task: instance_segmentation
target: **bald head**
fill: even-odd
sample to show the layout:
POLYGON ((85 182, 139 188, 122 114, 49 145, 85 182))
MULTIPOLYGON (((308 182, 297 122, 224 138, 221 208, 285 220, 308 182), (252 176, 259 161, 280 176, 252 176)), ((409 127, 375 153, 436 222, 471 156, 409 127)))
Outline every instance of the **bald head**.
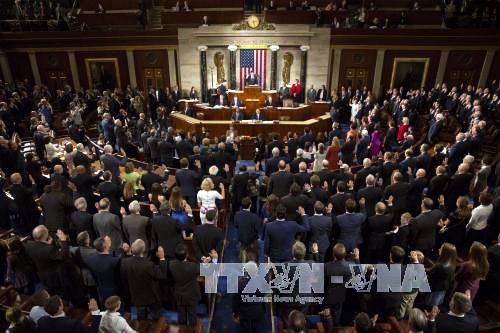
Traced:
POLYGON ((425 169, 418 169, 416 173, 416 177, 421 178, 421 177, 425 177, 426 176, 426 172, 425 169))
POLYGON ((43 225, 39 225, 33 229, 32 235, 35 241, 46 241, 48 238, 49 232, 48 234, 48 229, 43 225))
POLYGON ((307 164, 304 162, 300 162, 299 165, 299 170, 302 171, 306 171, 307 169, 307 164))
POLYGON ((461 164, 460 164, 458 168, 458 172, 461 174, 467 173, 469 169, 469 168, 468 164, 463 163, 461 164))
POLYGON ((375 178, 374 175, 370 174, 366 177, 366 185, 369 186, 374 186, 375 182, 375 178))
POLYGON ((63 174, 63 172, 64 170, 62 165, 58 164, 56 165, 55 165, 53 169, 55 174, 63 174))
POLYGON ((284 170, 286 168, 286 164, 284 160, 280 160, 278 166, 280 170, 284 170))
POLYGON ((15 173, 10 176, 10 180, 12 184, 21 184, 22 180, 22 176, 18 173, 15 173))

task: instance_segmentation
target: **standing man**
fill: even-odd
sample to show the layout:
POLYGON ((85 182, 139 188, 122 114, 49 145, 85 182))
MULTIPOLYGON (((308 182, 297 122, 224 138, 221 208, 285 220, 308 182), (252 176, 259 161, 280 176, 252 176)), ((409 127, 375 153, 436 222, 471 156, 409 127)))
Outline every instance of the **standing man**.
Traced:
POLYGON ((314 90, 314 85, 311 85, 310 89, 307 92, 307 98, 306 102, 309 103, 314 103, 316 99, 316 93, 317 95, 315 88, 314 90))

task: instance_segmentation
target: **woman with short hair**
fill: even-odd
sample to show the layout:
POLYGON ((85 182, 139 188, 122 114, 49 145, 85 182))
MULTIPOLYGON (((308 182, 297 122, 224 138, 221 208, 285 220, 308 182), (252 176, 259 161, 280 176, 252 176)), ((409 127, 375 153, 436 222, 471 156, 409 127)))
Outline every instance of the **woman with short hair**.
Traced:
POLYGON ((106 299, 105 303, 106 311, 103 313, 101 313, 101 319, 99 327, 99 333, 138 333, 130 327, 125 319, 120 315, 119 310, 121 306, 121 300, 119 296, 111 296, 106 299))
POLYGON ((207 222, 205 215, 208 210, 212 209, 216 209, 216 199, 223 200, 225 196, 225 191, 224 186, 221 182, 220 186, 221 193, 214 190, 214 184, 211 178, 206 177, 201 184, 201 188, 197 194, 197 199, 198 205, 200 209, 200 219, 202 224, 207 222))

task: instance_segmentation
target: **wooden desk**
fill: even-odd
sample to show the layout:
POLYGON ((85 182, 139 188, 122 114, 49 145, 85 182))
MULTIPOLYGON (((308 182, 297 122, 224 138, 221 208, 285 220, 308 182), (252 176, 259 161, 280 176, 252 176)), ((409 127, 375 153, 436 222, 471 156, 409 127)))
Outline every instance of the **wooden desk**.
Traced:
POLYGON ((254 113, 256 109, 261 107, 265 105, 265 101, 270 95, 274 101, 278 101, 278 94, 276 90, 268 91, 262 91, 259 86, 251 85, 253 86, 246 86, 243 91, 229 90, 227 94, 229 103, 230 103, 236 95, 243 103, 243 105, 254 113))
MULTIPOLYGON (((212 108, 202 105, 194 105, 194 111, 204 113, 204 119, 197 119, 178 113, 171 114, 172 127, 177 128, 182 128, 184 131, 201 132, 202 126, 213 135, 218 136, 225 135, 227 130, 232 126, 237 130, 239 135, 245 135, 254 137, 260 134, 279 133, 282 137, 290 131, 299 133, 303 132, 305 127, 309 127, 315 132, 329 130, 331 125, 330 116, 328 112, 329 108, 329 103, 315 103, 297 108, 277 108, 269 110, 271 118, 276 118, 263 122, 252 123, 244 122, 232 122, 230 118, 233 111, 231 108, 222 108, 218 109, 212 108), (287 114, 292 120, 280 121, 276 120, 287 114)), ((249 110, 242 109, 245 113, 249 110)))

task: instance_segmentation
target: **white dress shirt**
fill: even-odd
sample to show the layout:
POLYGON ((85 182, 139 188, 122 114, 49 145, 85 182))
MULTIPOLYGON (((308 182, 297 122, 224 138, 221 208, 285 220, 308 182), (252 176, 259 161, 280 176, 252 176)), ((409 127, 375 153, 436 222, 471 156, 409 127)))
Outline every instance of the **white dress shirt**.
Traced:
POLYGON ((486 228, 488 219, 491 214, 493 210, 493 205, 491 204, 487 206, 481 205, 473 209, 472 212, 470 220, 466 227, 467 230, 471 229, 479 231, 484 229, 486 228))

